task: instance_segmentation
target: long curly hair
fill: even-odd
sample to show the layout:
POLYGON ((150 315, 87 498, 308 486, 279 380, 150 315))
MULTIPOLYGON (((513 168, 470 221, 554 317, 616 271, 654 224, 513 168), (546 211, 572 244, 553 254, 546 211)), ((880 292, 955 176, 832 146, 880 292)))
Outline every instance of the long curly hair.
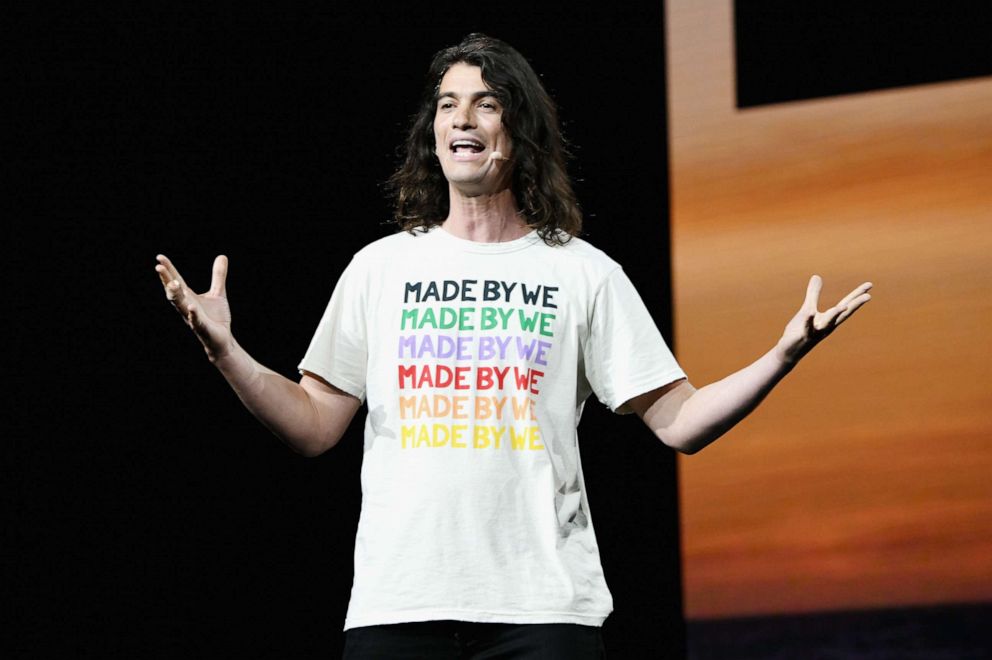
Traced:
POLYGON ((386 183, 386 189, 394 201, 394 219, 402 229, 412 233, 418 228, 424 231, 443 222, 449 213, 448 185, 436 156, 433 125, 441 80, 450 67, 459 62, 480 67, 482 79, 494 92, 503 107, 502 124, 512 140, 513 162, 511 189, 521 216, 550 245, 561 245, 582 231, 582 215, 564 165, 569 155, 560 130, 556 106, 530 65, 522 55, 506 43, 479 33, 472 33, 459 44, 440 51, 433 57, 418 112, 414 116, 402 153, 403 163, 386 183))

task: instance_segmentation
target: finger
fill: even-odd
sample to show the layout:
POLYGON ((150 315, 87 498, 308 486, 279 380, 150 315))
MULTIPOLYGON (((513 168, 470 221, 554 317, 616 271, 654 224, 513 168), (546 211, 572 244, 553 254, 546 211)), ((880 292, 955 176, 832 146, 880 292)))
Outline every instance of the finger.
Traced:
POLYGON ((177 279, 175 269, 172 263, 165 255, 160 254, 155 257, 159 265, 156 266, 156 270, 165 276, 165 282, 166 284, 172 280, 177 279))
POLYGON ((227 257, 223 255, 219 255, 215 259, 213 266, 212 279, 210 293, 214 295, 222 296, 226 295, 226 280, 228 268, 228 261, 227 257))
POLYGON ((861 307, 871 299, 871 295, 867 293, 863 293, 848 304, 847 309, 840 315, 836 321, 838 325, 843 322, 861 307))
POLYGON ((185 289, 178 280, 172 280, 166 287, 166 296, 168 300, 185 314, 186 312, 186 300, 185 289))
POLYGON ((837 305, 827 310, 821 314, 817 315, 818 319, 814 324, 817 330, 821 331, 832 328, 835 324, 840 315, 846 311, 847 306, 837 305))
POLYGON ((191 302, 188 306, 186 313, 186 321, 195 334, 202 340, 201 334, 202 330, 202 321, 199 316, 196 304, 191 302))
POLYGON ((166 276, 167 276, 166 283, 173 280, 178 280, 181 286, 185 286, 185 282, 171 261, 164 255, 161 254, 156 257, 160 264, 164 267, 166 276))
POLYGON ((853 290, 838 303, 840 305, 847 305, 859 296, 870 290, 873 286, 871 282, 865 282, 853 290))
POLYGON ((168 285, 173 279, 169 275, 164 265, 159 264, 154 267, 158 275, 163 286, 164 287, 168 287, 168 285))
POLYGON ((820 292, 822 288, 822 280, 819 275, 813 275, 810 279, 807 289, 806 296, 803 304, 803 308, 810 311, 815 311, 817 308, 820 292))

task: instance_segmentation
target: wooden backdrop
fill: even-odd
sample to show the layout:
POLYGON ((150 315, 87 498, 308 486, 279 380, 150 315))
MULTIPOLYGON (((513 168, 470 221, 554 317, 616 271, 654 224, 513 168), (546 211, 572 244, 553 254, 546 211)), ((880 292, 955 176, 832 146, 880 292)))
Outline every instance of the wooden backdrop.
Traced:
POLYGON ((696 387, 737 370, 769 349, 801 302, 811 273, 824 277, 823 309, 865 279, 875 283, 874 299, 800 365, 753 416, 703 453, 680 460, 686 614, 692 618, 992 599, 992 341, 992 78, 976 79, 738 110, 734 106, 732 0, 668 0, 667 28, 673 205, 674 303, 677 353, 696 387))

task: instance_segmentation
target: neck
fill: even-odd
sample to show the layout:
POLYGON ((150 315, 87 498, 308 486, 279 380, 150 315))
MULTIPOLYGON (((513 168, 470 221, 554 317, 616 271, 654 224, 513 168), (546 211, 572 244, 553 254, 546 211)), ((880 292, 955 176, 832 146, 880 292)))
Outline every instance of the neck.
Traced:
POLYGON ((491 193, 468 195, 449 184, 449 213, 447 218, 442 224, 443 229, 457 237, 477 242, 490 243, 507 242, 521 237, 532 231, 519 215, 512 192, 507 188, 491 193))

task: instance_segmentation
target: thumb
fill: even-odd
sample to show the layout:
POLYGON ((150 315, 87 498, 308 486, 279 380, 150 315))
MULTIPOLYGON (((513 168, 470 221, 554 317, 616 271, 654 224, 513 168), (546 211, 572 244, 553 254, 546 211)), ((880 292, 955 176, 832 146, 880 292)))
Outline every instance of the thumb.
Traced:
POLYGON ((218 255, 215 259, 213 265, 211 287, 209 293, 213 295, 222 296, 226 296, 226 280, 228 269, 228 258, 224 255, 218 255))
POLYGON ((803 305, 803 309, 806 310, 815 312, 817 309, 819 296, 822 288, 822 280, 820 276, 814 274, 810 279, 808 285, 805 299, 803 305))

